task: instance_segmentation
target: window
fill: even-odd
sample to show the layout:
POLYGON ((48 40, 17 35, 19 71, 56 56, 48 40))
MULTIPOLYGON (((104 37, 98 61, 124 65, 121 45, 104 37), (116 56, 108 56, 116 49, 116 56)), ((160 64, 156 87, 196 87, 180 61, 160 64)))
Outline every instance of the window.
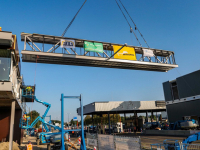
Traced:
POLYGON ((176 82, 172 82, 171 85, 172 92, 173 100, 179 99, 178 88, 177 87, 177 83, 176 82))
POLYGON ((0 81, 9 81, 10 77, 9 79, 10 72, 11 60, 11 54, 10 50, 1 50, 0 48, 0 81))

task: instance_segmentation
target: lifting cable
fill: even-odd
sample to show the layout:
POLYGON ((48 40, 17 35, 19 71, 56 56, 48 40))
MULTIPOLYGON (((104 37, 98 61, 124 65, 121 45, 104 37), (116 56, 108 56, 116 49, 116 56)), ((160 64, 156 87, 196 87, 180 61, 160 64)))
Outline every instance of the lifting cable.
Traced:
POLYGON ((80 8, 71 21, 67 27, 64 31, 62 35, 62 37, 63 37, 73 22, 82 8, 86 2, 88 0, 85 0, 85 1, 80 8))
MULTIPOLYGON (((34 85, 35 87, 35 83, 36 73, 37 65, 37 61, 39 57, 37 54, 36 58, 36 62, 35 71, 34 81, 34 85)), ((31 119, 31 120, 30 120, 32 124, 32 113, 33 102, 33 98, 32 96, 32 100, 31 111, 31 117, 30 115, 31 119)), ((34 91, 35 93, 35 88, 34 91)))
POLYGON ((135 30, 139 30, 138 31, 140 35, 141 36, 148 47, 149 49, 149 46, 145 39, 138 28, 137 27, 135 23, 131 17, 127 10, 121 1, 122 0, 119 0, 121 4, 130 18, 135 27, 135 30))
POLYGON ((142 46, 138 38, 137 37, 137 36, 133 30, 130 24, 122 10, 120 6, 117 1, 118 0, 115 0, 119 8, 127 22, 130 28, 130 32, 132 32, 135 36, 136 39, 140 45, 142 48, 142 46))

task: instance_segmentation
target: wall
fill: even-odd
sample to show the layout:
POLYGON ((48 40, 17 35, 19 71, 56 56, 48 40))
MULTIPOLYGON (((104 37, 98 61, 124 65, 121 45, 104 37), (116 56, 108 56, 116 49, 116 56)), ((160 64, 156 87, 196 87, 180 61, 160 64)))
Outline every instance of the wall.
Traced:
POLYGON ((200 117, 200 113, 199 109, 200 103, 200 99, 196 100, 186 102, 182 102, 174 104, 167 105, 167 110, 169 122, 173 122, 184 119, 181 117, 186 116, 196 116, 200 117))
MULTIPOLYGON (((196 71, 183 76, 179 77, 175 80, 177 84, 178 93, 179 95, 179 99, 185 98, 193 96, 200 95, 200 70, 198 70, 196 71)), ((170 122, 173 122, 184 119, 181 117, 186 116, 196 116, 200 117, 200 112, 198 111, 200 103, 200 100, 195 100, 191 101, 185 102, 181 102, 174 104, 167 105, 167 110, 168 118, 170 122)), ((171 83, 169 83, 173 81, 168 81, 163 83, 163 88, 165 97, 165 101, 168 102, 173 100, 172 95, 171 87, 171 83)))
POLYGON ((180 98, 184 98, 197 95, 200 95, 200 70, 193 72, 189 74, 185 75, 181 77, 179 77, 176 79, 178 87, 179 97, 180 98))
MULTIPOLYGON (((1 142, 3 138, 6 138, 6 141, 9 141, 9 137, 10 125, 11 109, 7 107, 3 108, 0 108, 0 140, 1 142)), ((20 144, 22 142, 21 138, 22 140, 21 129, 19 127, 20 120, 22 111, 20 109, 16 109, 15 112, 14 128, 14 132, 13 141, 16 141, 17 139, 17 143, 20 144)))
POLYGON ((172 95, 171 87, 171 83, 168 81, 163 83, 163 88, 165 99, 165 101, 169 101, 173 100, 172 95))

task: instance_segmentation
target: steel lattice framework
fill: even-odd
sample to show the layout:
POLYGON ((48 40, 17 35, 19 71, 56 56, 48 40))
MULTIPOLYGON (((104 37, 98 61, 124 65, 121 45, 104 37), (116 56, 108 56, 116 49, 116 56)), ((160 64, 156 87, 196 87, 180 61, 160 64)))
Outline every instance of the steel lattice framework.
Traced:
POLYGON ((24 41, 24 50, 21 51, 22 57, 22 62, 34 62, 43 63, 56 64, 71 65, 84 66, 103 67, 108 68, 131 69, 140 70, 157 71, 166 72, 174 68, 178 67, 175 61, 174 52, 165 50, 155 49, 150 48, 154 53, 154 57, 143 57, 143 51, 144 47, 139 47, 135 46, 127 45, 127 47, 133 47, 136 53, 137 61, 130 60, 118 59, 112 58, 115 54, 113 50, 113 45, 125 46, 123 44, 119 44, 104 42, 72 38, 58 36, 54 36, 38 34, 21 33, 21 41, 24 41), (94 42, 103 44, 103 49, 104 49, 103 53, 91 52, 85 51, 83 47, 85 41, 94 42), (75 40, 76 48, 72 49, 64 48, 60 48, 60 39, 70 39, 75 40), (28 45, 30 49, 26 50, 28 45))

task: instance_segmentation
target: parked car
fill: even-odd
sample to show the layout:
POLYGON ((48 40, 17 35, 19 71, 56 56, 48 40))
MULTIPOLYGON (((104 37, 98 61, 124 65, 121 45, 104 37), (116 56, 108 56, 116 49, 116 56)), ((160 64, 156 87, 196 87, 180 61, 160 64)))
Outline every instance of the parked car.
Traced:
POLYGON ((146 122, 143 126, 144 130, 161 130, 161 126, 159 122, 146 122))

